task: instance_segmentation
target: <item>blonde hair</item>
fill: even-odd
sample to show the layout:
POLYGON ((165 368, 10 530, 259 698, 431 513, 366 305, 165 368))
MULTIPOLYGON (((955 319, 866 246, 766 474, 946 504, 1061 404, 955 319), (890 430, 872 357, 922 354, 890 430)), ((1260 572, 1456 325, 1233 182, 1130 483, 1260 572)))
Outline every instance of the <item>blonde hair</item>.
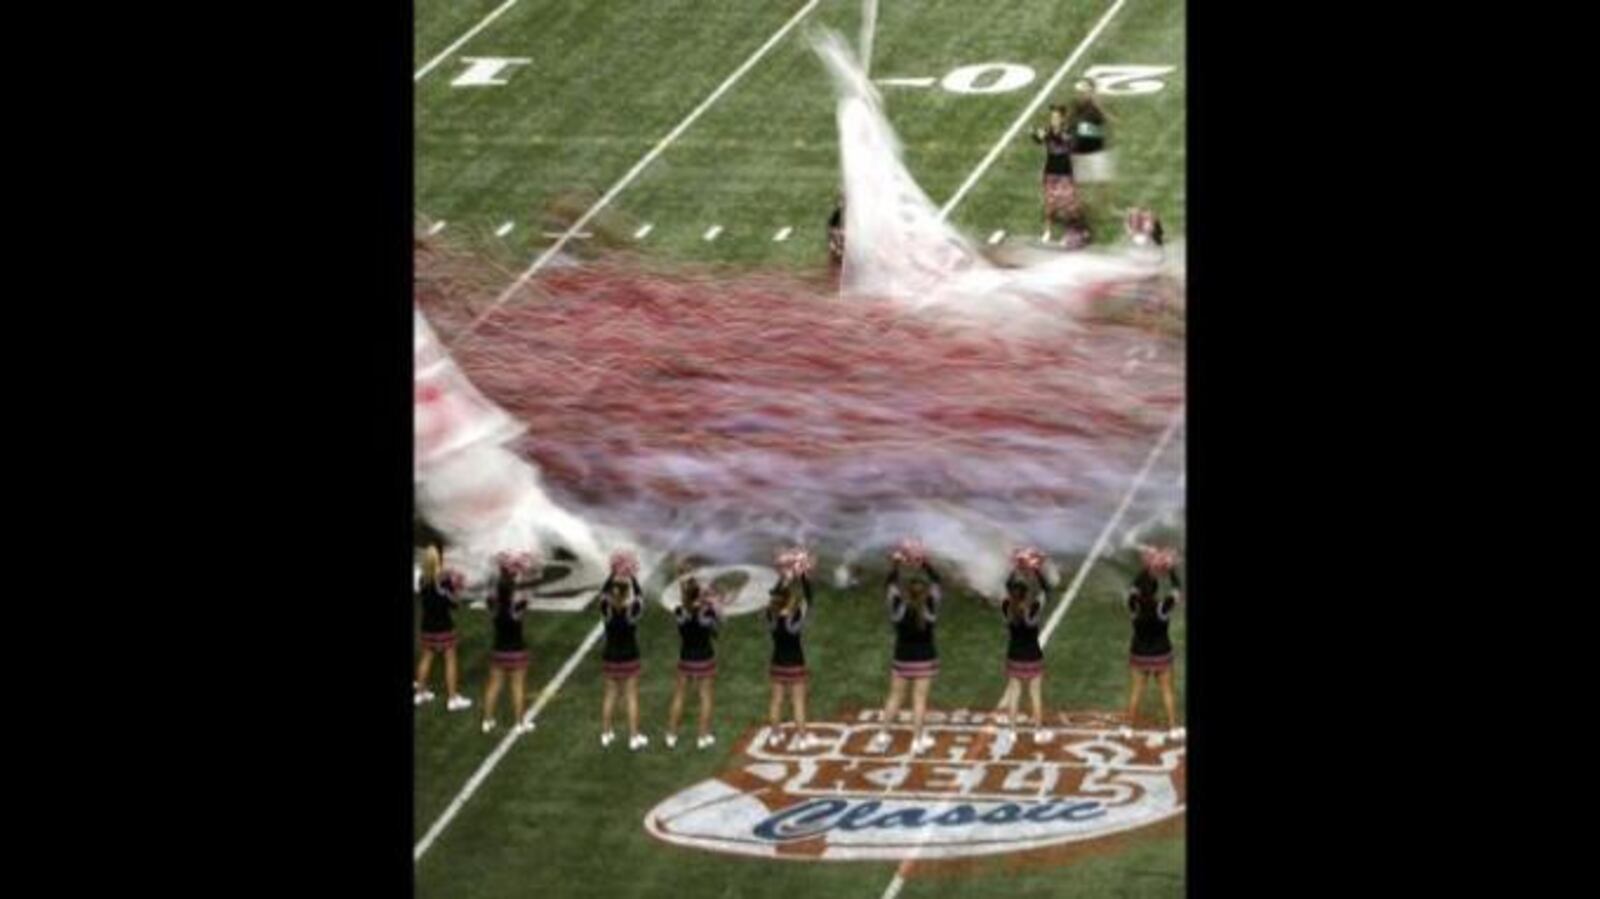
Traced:
POLYGON ((442 559, 440 551, 437 546, 430 545, 425 549, 422 561, 422 571, 424 580, 430 582, 437 581, 442 563, 442 559))

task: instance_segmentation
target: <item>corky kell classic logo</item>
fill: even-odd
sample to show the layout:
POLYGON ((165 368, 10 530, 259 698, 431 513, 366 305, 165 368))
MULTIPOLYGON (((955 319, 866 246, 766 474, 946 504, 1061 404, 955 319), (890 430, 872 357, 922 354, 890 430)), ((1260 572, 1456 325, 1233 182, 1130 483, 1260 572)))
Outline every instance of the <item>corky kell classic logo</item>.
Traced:
POLYGON ((645 828, 668 843, 719 852, 807 860, 877 860, 953 858, 1044 849, 1120 834, 1182 815, 1185 807, 1185 744, 1150 731, 1120 737, 1113 717, 1098 713, 1055 713, 1048 722, 1054 738, 1040 743, 1030 729, 1020 729, 1008 740, 992 713, 960 711, 928 714, 926 731, 935 739, 931 751, 912 757, 910 727, 891 727, 892 743, 883 753, 870 750, 881 712, 864 710, 849 721, 811 724, 814 745, 806 750, 767 747, 768 727, 755 730, 737 748, 732 769, 667 798, 645 815, 645 828))

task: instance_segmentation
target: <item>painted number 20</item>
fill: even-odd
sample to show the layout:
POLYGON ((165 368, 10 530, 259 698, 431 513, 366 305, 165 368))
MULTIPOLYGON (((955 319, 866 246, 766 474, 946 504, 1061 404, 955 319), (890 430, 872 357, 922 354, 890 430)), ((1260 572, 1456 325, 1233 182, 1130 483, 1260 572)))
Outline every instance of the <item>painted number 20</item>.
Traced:
POLYGON ((1175 71, 1174 66, 1108 65, 1090 67, 1083 76, 1094 82, 1097 92, 1112 95, 1133 95, 1154 93, 1164 88, 1164 82, 1156 77, 1175 71))

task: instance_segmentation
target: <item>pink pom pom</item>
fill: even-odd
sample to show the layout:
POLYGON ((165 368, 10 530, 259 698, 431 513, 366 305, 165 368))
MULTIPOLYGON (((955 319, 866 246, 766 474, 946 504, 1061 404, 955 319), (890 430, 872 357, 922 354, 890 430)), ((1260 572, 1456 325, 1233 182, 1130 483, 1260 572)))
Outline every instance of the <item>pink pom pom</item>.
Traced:
POLYGON ((1154 572, 1163 572, 1174 567, 1177 560, 1176 549, 1146 546, 1141 548, 1141 555, 1145 566, 1154 572))
POLYGON ((776 558, 776 566, 780 573, 787 577, 792 578, 807 574, 815 567, 815 557, 803 548, 796 547, 779 552, 776 558))
POLYGON ((610 556, 610 570, 613 577, 624 579, 630 579, 636 577, 640 566, 637 558, 632 552, 625 550, 618 550, 610 556))
POLYGON ((538 565, 538 557, 532 552, 519 552, 503 551, 494 557, 496 564, 501 568, 516 574, 524 573, 533 569, 538 565))
POLYGON ((1019 569, 1038 572, 1042 569, 1046 560, 1044 554, 1034 547, 1026 547, 1016 550, 1012 555, 1013 566, 1019 569))
POLYGON ((892 560, 903 564, 920 565, 927 561, 928 555, 927 549, 921 541, 915 538, 906 538, 900 542, 890 556, 892 560))

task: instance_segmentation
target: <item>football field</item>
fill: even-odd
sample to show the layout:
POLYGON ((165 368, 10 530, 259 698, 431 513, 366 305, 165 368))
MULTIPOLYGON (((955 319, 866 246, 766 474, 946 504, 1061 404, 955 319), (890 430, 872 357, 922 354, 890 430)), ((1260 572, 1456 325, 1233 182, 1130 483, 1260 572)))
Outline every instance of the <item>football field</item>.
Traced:
MULTIPOLYGON (((862 30, 860 0, 464 0, 415 3, 416 199, 418 230, 495 260, 513 277, 560 249, 581 254, 586 243, 606 241, 661 262, 818 270, 826 265, 826 223, 840 184, 833 92, 805 37, 810 26, 829 26, 855 42, 862 30)), ((640 752, 599 745, 600 666, 594 609, 533 612, 525 627, 533 659, 527 680, 530 706, 540 702, 535 732, 505 740, 506 707, 494 735, 479 733, 479 709, 447 714, 441 700, 417 709, 415 739, 416 888, 427 897, 583 895, 801 896, 1178 896, 1183 892, 1183 815, 1061 852, 999 853, 950 859, 913 850, 914 859, 761 858, 669 842, 646 826, 652 811, 674 795, 738 769, 764 770, 741 743, 765 725, 769 641, 758 614, 733 615, 720 638, 714 748, 694 749, 692 694, 675 751, 661 745, 679 639, 655 579, 645 585, 652 602, 642 626, 641 718, 652 745, 640 752)), ((1135 204, 1159 211, 1170 243, 1184 234, 1184 5, 1182 0, 879 0, 870 63, 913 176, 959 227, 983 241, 1023 244, 1038 240, 1040 149, 1025 136, 1082 76, 1095 77, 1109 115, 1117 178, 1083 187, 1097 241, 1120 240, 1124 211, 1135 204)), ((1058 712, 1118 712, 1126 702, 1129 623, 1121 599, 1137 568, 1134 537, 1182 546, 1182 509, 1151 507, 1140 492, 1183 471, 1184 428, 1175 421, 1109 517, 1094 553, 1055 560, 1063 575, 1046 612, 1061 610, 1046 644, 1046 708, 1058 712)), ((823 558, 805 642, 811 677, 810 718, 835 727, 883 701, 891 644, 882 601, 882 570, 869 568, 859 585, 835 589, 823 558)), ((943 667, 931 703, 939 710, 991 711, 1000 697, 1006 632, 996 613, 952 583, 938 628, 943 667)), ((489 624, 481 611, 457 614, 464 691, 479 704, 488 668, 489 624)), ((1184 624, 1181 610, 1172 624, 1182 708, 1184 624)), ((1147 730, 1160 722, 1160 702, 1152 692, 1142 710, 1147 730)))

